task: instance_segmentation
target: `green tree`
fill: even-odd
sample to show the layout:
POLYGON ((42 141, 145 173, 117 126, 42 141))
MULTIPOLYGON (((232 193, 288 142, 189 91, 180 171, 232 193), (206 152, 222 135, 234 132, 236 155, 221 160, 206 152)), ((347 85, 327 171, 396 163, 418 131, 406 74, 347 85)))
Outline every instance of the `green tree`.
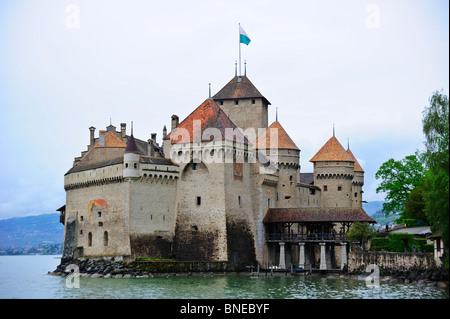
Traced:
POLYGON ((410 155, 399 161, 396 161, 392 158, 382 164, 375 175, 376 179, 381 179, 381 184, 376 190, 377 193, 382 192, 386 192, 385 202, 383 205, 383 211, 387 217, 388 213, 405 212, 405 202, 412 190, 417 187, 423 185, 425 173, 425 168, 416 155, 410 155))
POLYGON ((416 219, 419 221, 427 221, 427 217, 425 213, 425 203, 423 197, 423 190, 424 186, 422 185, 413 189, 410 193, 408 197, 405 202, 405 207, 404 218, 416 219))
POLYGON ((349 239, 353 241, 357 241, 361 243, 361 247, 364 249, 366 243, 368 239, 372 238, 376 233, 369 225, 368 223, 362 222, 354 222, 350 227, 345 236, 349 239))
POLYGON ((444 242, 444 246, 448 248, 449 240, 449 100, 447 96, 437 91, 429 98, 430 106, 425 108, 423 114, 423 132, 426 139, 425 143, 426 149, 422 156, 423 159, 428 168, 428 172, 425 177, 423 193, 423 197, 425 204, 425 211, 433 231, 440 231, 444 242))

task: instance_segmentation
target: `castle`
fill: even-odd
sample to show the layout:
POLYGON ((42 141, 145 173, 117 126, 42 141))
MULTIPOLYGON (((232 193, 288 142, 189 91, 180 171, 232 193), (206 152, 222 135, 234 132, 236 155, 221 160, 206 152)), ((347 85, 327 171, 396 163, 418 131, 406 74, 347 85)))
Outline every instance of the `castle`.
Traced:
POLYGON ((303 267, 308 264, 317 269, 343 268, 347 261, 348 243, 345 234, 353 222, 375 222, 362 209, 364 172, 351 151, 342 147, 334 134, 310 160, 314 165, 314 173, 300 173, 300 150, 277 120, 268 126, 268 109, 270 102, 259 92, 246 75, 235 75, 219 92, 202 103, 180 123, 178 116, 172 115, 170 133, 164 125, 162 144, 157 143, 155 133, 146 141, 133 137, 133 127, 129 136, 125 123, 120 123, 120 132, 111 124, 96 137, 94 127, 90 127, 90 144, 74 161, 73 166, 63 177, 67 203, 59 209, 65 228, 63 252, 63 260, 71 260, 83 256, 117 256, 159 258, 171 258, 182 261, 230 261, 238 270, 258 263, 261 267, 276 266, 282 269, 292 265, 303 267))

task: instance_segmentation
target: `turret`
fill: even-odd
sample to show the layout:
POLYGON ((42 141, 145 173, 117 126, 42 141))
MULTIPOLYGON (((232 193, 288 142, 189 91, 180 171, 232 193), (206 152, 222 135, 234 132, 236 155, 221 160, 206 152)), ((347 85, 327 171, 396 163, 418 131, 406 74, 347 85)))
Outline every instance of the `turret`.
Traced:
POLYGON ((140 170, 139 166, 140 154, 137 147, 133 134, 128 138, 127 146, 124 153, 124 163, 123 178, 136 178, 140 177, 140 170))
POLYGON ((352 207, 352 183, 354 176, 354 161, 342 146, 337 139, 333 135, 327 142, 311 159, 310 162, 314 163, 314 184, 322 189, 321 196, 323 207, 343 207, 348 208, 352 207))
POLYGON ((276 121, 267 128, 265 132, 258 137, 254 143, 254 146, 257 151, 261 152, 269 158, 271 162, 277 165, 279 170, 278 178, 276 206, 279 207, 295 207, 296 203, 297 189, 297 184, 299 181, 299 173, 300 167, 299 162, 300 154, 300 150, 292 140, 278 121, 276 121))

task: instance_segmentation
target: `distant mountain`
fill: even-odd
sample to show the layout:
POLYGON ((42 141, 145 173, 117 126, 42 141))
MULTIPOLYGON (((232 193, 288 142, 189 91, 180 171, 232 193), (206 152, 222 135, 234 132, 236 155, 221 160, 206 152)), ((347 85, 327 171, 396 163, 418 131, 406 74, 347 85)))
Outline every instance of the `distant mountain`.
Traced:
POLYGON ((379 211, 381 212, 384 201, 370 201, 372 202, 363 203, 363 208, 366 213, 370 216, 372 217, 372 215, 373 215, 379 211))
POLYGON ((16 248, 32 247, 44 244, 57 244, 63 242, 64 226, 59 221, 59 213, 53 213, 51 214, 45 214, 36 216, 32 216, 0 220, 0 248, 7 248, 12 247, 16 248))

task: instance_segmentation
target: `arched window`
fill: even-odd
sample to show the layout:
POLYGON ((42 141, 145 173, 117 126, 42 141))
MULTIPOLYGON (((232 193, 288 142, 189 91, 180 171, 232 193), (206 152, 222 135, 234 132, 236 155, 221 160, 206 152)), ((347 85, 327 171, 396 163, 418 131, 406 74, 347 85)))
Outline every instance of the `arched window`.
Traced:
POLYGON ((88 246, 91 247, 92 245, 92 234, 90 231, 88 234, 88 246))
POLYGON ((105 231, 103 236, 103 240, 104 246, 108 246, 108 240, 109 242, 108 234, 108 233, 109 232, 105 231))

